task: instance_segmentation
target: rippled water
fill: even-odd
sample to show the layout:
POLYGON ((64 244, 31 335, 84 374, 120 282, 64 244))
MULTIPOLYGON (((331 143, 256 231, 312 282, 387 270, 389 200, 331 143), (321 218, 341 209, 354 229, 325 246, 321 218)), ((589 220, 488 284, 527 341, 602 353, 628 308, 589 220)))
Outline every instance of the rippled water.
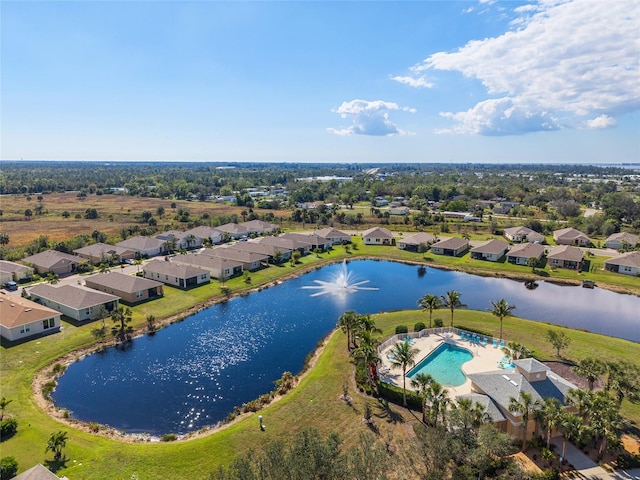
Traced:
MULTIPOLYGON (((74 418, 106 424, 130 433, 145 432, 157 435, 170 432, 185 433, 222 421, 232 409, 273 389, 274 383, 284 371, 300 372, 306 357, 320 340, 333 329, 340 315, 347 310, 369 313, 417 307, 417 300, 427 293, 440 295, 452 289, 462 292, 461 300, 473 309, 485 310, 490 307, 490 301, 502 298, 517 306, 515 314, 522 317, 591 330, 640 342, 640 298, 597 289, 593 290, 542 283, 536 290, 528 290, 519 282, 427 268, 426 275, 416 267, 392 262, 370 261, 352 261, 348 267, 354 282, 368 280, 367 286, 380 289, 359 291, 346 295, 325 295, 313 297, 313 292, 302 288, 332 278, 342 266, 332 265, 278 285, 210 308, 158 332, 154 336, 137 338, 126 350, 111 348, 72 364, 61 378, 53 397, 59 406, 70 410, 74 418)), ((433 314, 448 322, 449 311, 440 311, 433 314)), ((415 321, 427 318, 423 315, 415 321)))

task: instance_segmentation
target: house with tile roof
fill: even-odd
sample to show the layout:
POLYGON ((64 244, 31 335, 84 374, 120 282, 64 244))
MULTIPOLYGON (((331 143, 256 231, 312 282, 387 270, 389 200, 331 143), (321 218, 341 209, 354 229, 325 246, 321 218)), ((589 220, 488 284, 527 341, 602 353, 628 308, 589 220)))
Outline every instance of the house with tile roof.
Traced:
POLYGON ((34 286, 28 289, 28 293, 32 300, 40 304, 60 312, 67 317, 76 321, 84 321, 97 319, 100 314, 107 314, 118 308, 119 304, 119 297, 114 295, 102 292, 83 286, 70 284, 62 285, 54 285, 42 283, 34 286))
POLYGON ((470 250, 470 257, 473 259, 491 261, 495 262, 499 260, 507 253, 509 246, 506 242, 496 239, 492 239, 475 247, 470 250))
POLYGON ((607 260, 604 262, 605 270, 608 271, 629 275, 636 276, 640 275, 640 251, 632 251, 620 255, 607 260))
POLYGON ((441 240, 431 245, 431 252, 438 255, 453 256, 459 256, 465 253, 469 248, 469 241, 465 239, 454 237, 441 240))
POLYGON ((144 278, 158 281, 171 286, 183 289, 187 289, 199 286, 210 282, 210 273, 206 270, 192 265, 176 263, 164 260, 155 259, 148 263, 143 268, 143 274, 144 278))
POLYGON ((559 245, 559 246, 552 247, 547 255, 547 264, 552 267, 572 269, 575 270, 581 270, 583 262, 583 251, 579 248, 568 245, 559 245))
POLYGON ((63 275, 71 273, 75 271, 77 266, 82 260, 76 256, 53 250, 47 250, 25 258, 21 261, 29 265, 32 265, 38 274, 45 275, 49 273, 53 273, 57 275, 63 275))
POLYGON ((395 239, 392 232, 385 228, 379 227, 375 227, 362 232, 361 237, 362 235, 363 240, 364 245, 395 245, 395 239))
POLYGON ((129 305, 134 305, 148 300, 152 300, 163 296, 163 284, 160 282, 132 275, 128 275, 117 272, 108 272, 94 275, 86 278, 85 283, 87 287, 114 295, 120 297, 122 303, 129 305))
POLYGON ((301 240, 296 237, 283 237, 267 236, 256 240, 260 243, 271 245, 281 248, 288 249, 292 251, 298 251, 302 255, 308 255, 311 251, 313 247, 311 242, 301 240))
POLYGON ((617 250, 629 249, 633 248, 637 245, 639 240, 639 236, 637 235, 626 232, 619 232, 611 235, 607 238, 605 244, 606 248, 609 248, 617 250))
POLYGON ((0 293, 0 336, 9 341, 15 341, 47 334, 55 333, 60 330, 61 313, 57 311, 22 297, 15 295, 9 295, 5 293, 0 293))
POLYGON ((542 245, 535 243, 521 243, 511 248, 507 254, 507 262, 518 265, 527 265, 530 258, 534 258, 539 262, 544 254, 545 250, 542 245))

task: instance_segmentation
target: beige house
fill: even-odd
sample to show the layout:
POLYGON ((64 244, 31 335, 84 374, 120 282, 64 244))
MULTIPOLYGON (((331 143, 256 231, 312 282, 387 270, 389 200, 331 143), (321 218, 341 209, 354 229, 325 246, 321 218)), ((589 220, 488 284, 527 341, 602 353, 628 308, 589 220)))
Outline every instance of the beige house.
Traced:
POLYGON ((472 259, 492 261, 495 262, 499 260, 507 253, 509 246, 506 242, 496 239, 492 239, 478 246, 471 249, 470 256, 472 259))
POLYGON ((21 297, 14 295, 0 294, 0 335, 8 341, 15 341, 31 337, 58 332, 60 328, 61 313, 57 311, 21 297))
POLYGON ((464 254, 469 248, 469 241, 465 239, 454 237, 451 238, 443 239, 431 245, 431 252, 438 255, 453 256, 458 256, 464 254))
POLYGON ((131 250, 143 257, 152 257, 164 254, 165 252, 165 242, 157 238, 141 236, 134 236, 117 243, 116 246, 129 250, 131 250))
POLYGON ((527 242, 534 243, 544 243, 544 236, 537 232, 527 227, 521 226, 505 228, 503 232, 504 237, 511 241, 515 243, 527 242))
POLYGON ((554 231, 553 234, 554 241, 559 245, 587 246, 592 244, 591 239, 587 235, 580 231, 570 227, 554 231))
POLYGON ((10 281, 21 282, 19 281, 25 280, 33 276, 34 272, 34 269, 30 267, 16 263, 4 260, 0 260, 0 285, 10 281))
POLYGON ((363 243, 366 245, 395 245, 395 240, 392 232, 385 228, 379 227, 374 227, 363 232, 361 235, 363 239, 363 243))
POLYGON ((186 255, 178 255, 172 258, 170 262, 175 263, 195 266, 208 271, 212 279, 224 280, 243 274, 243 269, 242 262, 229 259, 222 258, 199 254, 190 254, 186 255))
POLYGON ((28 291, 31 298, 38 303, 58 311, 70 318, 77 321, 84 321, 97 319, 103 315, 108 314, 119 307, 119 297, 82 286, 69 284, 65 285, 52 285, 43 283, 31 287, 28 291))
POLYGON ((412 251, 417 251, 420 245, 424 245, 427 246, 432 244, 435 240, 434 236, 425 232, 421 232, 416 234, 415 234, 404 237, 398 241, 398 248, 405 250, 412 251))
POLYGON ((136 276, 128 275, 117 272, 108 272, 99 274, 86 278, 85 283, 87 287, 114 295, 120 297, 122 303, 132 305, 163 296, 163 284, 156 281, 136 276))
POLYGON ((215 248, 207 248, 201 251, 200 255, 216 257, 241 263, 243 271, 254 271, 263 267, 263 264, 268 264, 268 255, 256 252, 238 250, 222 247, 217 247, 215 248))
POLYGON ((638 243, 640 236, 626 232, 618 232, 620 233, 615 233, 609 236, 606 240, 605 247, 617 250, 628 249, 634 248, 638 243))
POLYGON ((62 275, 71 273, 75 271, 78 264, 82 260, 75 256, 53 250, 48 250, 31 256, 27 257, 22 260, 25 263, 33 266, 38 274, 43 275, 50 273, 53 273, 57 275, 62 275))
POLYGON ((249 234, 262 235, 266 233, 269 234, 273 233, 279 230, 279 226, 276 224, 274 224, 257 219, 238 224, 249 232, 249 234))
POLYGON ((304 242, 296 238, 287 238, 271 236, 266 236, 268 237, 263 237, 257 240, 260 243, 274 246, 279 248, 288 249, 292 251, 298 251, 302 255, 306 255, 310 253, 313 248, 311 242, 304 242))
POLYGON ((330 241, 332 245, 350 243, 351 239, 350 235, 344 232, 338 230, 332 227, 321 229, 313 232, 320 237, 330 241))
POLYGON ((168 244, 172 244, 171 247, 177 250, 183 249, 185 250, 198 248, 202 247, 202 238, 191 233, 175 230, 170 230, 157 235, 155 238, 161 240, 165 243, 165 251, 170 249, 168 244))
POLYGON ((568 245, 559 245, 559 246, 552 247, 547 256, 547 264, 552 267, 564 268, 577 270, 581 270, 583 261, 583 251, 576 247, 568 245))
POLYGON ((74 250, 74 253, 80 257, 87 260, 95 265, 103 263, 114 262, 121 262, 127 259, 131 260, 135 258, 135 251, 129 248, 122 247, 103 243, 97 243, 74 250))
POLYGON ((213 244, 217 244, 221 243, 222 239, 222 232, 212 227, 206 226, 199 226, 194 228, 190 229, 185 232, 188 235, 193 235, 199 238, 201 246, 207 240, 213 244))
POLYGON ((538 262, 544 254, 545 250, 542 245, 535 243, 522 243, 511 248, 507 254, 507 262, 518 265, 527 265, 530 258, 535 258, 538 262))
POLYGON ((158 281, 178 288, 187 289, 211 282, 210 281, 210 273, 206 270, 192 265, 176 263, 157 259, 150 262, 144 266, 143 273, 145 278, 158 281))
POLYGON ((251 232, 249 228, 244 227, 234 223, 229 223, 216 227, 215 226, 216 230, 220 231, 223 237, 226 235, 231 239, 237 240, 241 238, 247 238, 251 232))
POLYGON ((245 251, 267 255, 269 263, 281 263, 290 260, 292 254, 292 250, 287 248, 279 247, 265 243, 259 242, 255 239, 245 242, 238 242, 226 248, 242 251, 245 251))
POLYGON ((633 251, 631 252, 624 253, 618 256, 605 261, 605 270, 618 273, 635 276, 640 275, 640 251, 633 251))
POLYGON ((280 238, 297 240, 302 243, 308 243, 312 249, 318 248, 322 250, 326 250, 330 248, 333 244, 331 240, 325 238, 318 235, 314 233, 307 234, 297 233, 286 233, 282 235, 281 234, 280 238))

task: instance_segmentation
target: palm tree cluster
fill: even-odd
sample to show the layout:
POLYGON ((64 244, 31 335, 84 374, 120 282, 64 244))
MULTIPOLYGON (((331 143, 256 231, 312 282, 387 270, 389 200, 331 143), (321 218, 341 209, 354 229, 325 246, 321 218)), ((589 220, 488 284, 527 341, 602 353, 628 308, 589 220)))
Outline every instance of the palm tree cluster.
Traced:
POLYGON ((356 377, 361 378, 365 376, 369 385, 374 386, 373 368, 380 363, 377 350, 380 338, 376 336, 382 333, 380 329, 376 327, 374 322, 370 315, 360 314, 354 311, 347 311, 338 319, 338 325, 347 336, 347 347, 356 364, 357 372, 356 377))
POLYGON ((467 306, 460 301, 461 293, 454 290, 447 291, 445 295, 439 296, 431 294, 427 294, 418 300, 418 305, 425 311, 429 312, 429 328, 432 328, 432 321, 433 311, 443 308, 447 308, 450 310, 451 320, 450 324, 453 328, 454 310, 457 308, 461 308, 467 306))

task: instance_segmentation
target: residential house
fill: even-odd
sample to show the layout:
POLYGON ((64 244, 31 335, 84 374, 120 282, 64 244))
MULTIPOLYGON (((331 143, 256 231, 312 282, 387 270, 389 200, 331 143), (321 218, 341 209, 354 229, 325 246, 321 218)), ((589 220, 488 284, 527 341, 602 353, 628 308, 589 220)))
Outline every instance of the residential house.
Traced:
POLYGON ((118 246, 130 250, 132 250, 140 256, 146 258, 153 257, 164 254, 166 250, 165 241, 156 238, 143 236, 135 236, 127 239, 116 244, 118 246))
POLYGON ((33 300, 45 306, 56 310, 68 317, 77 321, 84 321, 96 319, 103 317, 119 307, 119 297, 82 286, 70 284, 64 285, 52 285, 43 283, 34 286, 27 290, 33 300))
MULTIPOLYGON (((14 477, 13 476, 13 480, 59 480, 61 479, 47 468, 40 464, 38 464, 29 469, 14 477)), ((64 477, 65 479, 68 477, 64 477)))
POLYGON ((217 279, 222 281, 242 274, 243 270, 243 266, 242 262, 229 259, 216 257, 200 254, 190 254, 186 255, 178 255, 170 259, 172 263, 191 265, 208 271, 211 278, 217 279))
POLYGON ((398 207, 391 206, 388 211, 390 215, 398 216, 402 216, 406 215, 410 213, 410 211, 409 207, 405 206, 396 206, 398 207))
POLYGON ((287 233, 280 235, 280 238, 296 240, 302 243, 308 243, 314 249, 318 248, 322 250, 328 250, 332 245, 332 241, 318 235, 314 233, 307 234, 297 233, 287 233))
POLYGON ((126 259, 135 259, 135 251, 131 249, 113 245, 102 243, 96 243, 91 245, 74 250, 74 253, 78 256, 87 260, 93 264, 97 264, 113 262, 121 262, 126 259))
POLYGON ((31 278, 34 273, 34 269, 30 267, 16 263, 4 260, 0 260, 0 285, 3 285, 7 282, 12 281, 19 282, 31 278))
POLYGON ((30 337, 58 332, 60 328, 61 313, 57 311, 16 295, 8 295, 4 293, 0 293, 0 336, 9 341, 15 341, 30 337))
POLYGON ((605 246, 612 249, 621 250, 632 249, 638 244, 639 236, 637 235, 626 232, 618 232, 620 233, 615 233, 609 236, 606 240, 605 246))
POLYGON ((640 275, 640 251, 633 251, 624 253, 616 257, 609 259, 604 262, 605 270, 617 273, 636 276, 640 275))
POLYGON ((517 226, 504 229, 503 234, 507 239, 515 243, 520 243, 526 241, 532 243, 544 243, 544 236, 541 234, 527 227, 521 226, 517 226))
POLYGON ((583 251, 576 247, 568 245, 561 245, 552 247, 547 255, 547 264, 552 267, 563 268, 578 270, 582 270, 583 256, 583 251))
POLYGON ((164 241, 166 245, 166 250, 179 250, 183 249, 185 250, 198 248, 202 247, 202 238, 199 237, 191 233, 175 230, 170 230, 157 235, 155 238, 164 241))
POLYGON ((143 269, 143 276, 148 279, 154 280, 179 288, 186 289, 195 287, 210 282, 210 274, 207 270, 191 265, 170 262, 156 259, 145 265, 143 269))
POLYGON ((536 259, 536 261, 540 261, 545 251, 544 247, 540 244, 534 243, 522 243, 511 248, 507 254, 507 262, 518 265, 527 265, 530 258, 536 259))
POLYGON ((121 302, 126 304, 131 305, 158 298, 163 296, 163 284, 156 281, 136 276, 128 275, 117 272, 109 272, 107 273, 102 273, 86 278, 85 283, 87 287, 115 295, 121 298, 121 302))
POLYGON ((75 256, 53 250, 48 250, 25 258, 21 261, 25 263, 33 266, 38 274, 43 275, 50 273, 53 273, 57 275, 62 275, 74 272, 80 260, 75 256))
POLYGON ((344 232, 338 230, 332 227, 321 229, 313 232, 318 236, 327 240, 331 241, 331 245, 351 243, 351 239, 350 235, 344 232))
POLYGON ((208 256, 221 258, 241 262, 243 271, 254 271, 263 267, 263 264, 268 264, 268 255, 261 253, 237 250, 221 247, 217 247, 215 248, 206 248, 199 254, 208 256))
POLYGON ((411 251, 418 251, 420 245, 424 245, 427 246, 435 242, 435 237, 432 235, 424 232, 420 232, 403 238, 398 241, 398 247, 401 249, 411 251))
MULTIPOLYGON (((577 388, 574 384, 552 372, 546 365, 532 358, 514 360, 515 371, 508 371, 504 370, 470 374, 466 375, 471 380, 471 391, 477 395, 483 395, 490 399, 483 402, 489 405, 493 402, 505 419, 496 425, 507 433, 518 438, 522 438, 522 416, 509 410, 511 399, 519 400, 521 392, 529 394, 534 402, 542 402, 548 398, 554 398, 567 409, 571 408, 566 400, 570 391, 577 388)), ((535 435, 535 419, 532 415, 526 428, 528 441, 535 435)))
POLYGON ((293 251, 298 251, 302 255, 306 255, 310 253, 313 247, 311 243, 307 241, 301 241, 296 238, 287 238, 271 236, 266 236, 268 237, 263 237, 257 240, 260 243, 274 246, 279 248, 286 249, 293 251))
POLYGON ((290 260, 292 254, 292 250, 287 248, 279 247, 265 243, 260 242, 253 240, 245 242, 238 242, 227 247, 232 249, 263 254, 268 256, 268 262, 276 264, 290 260))
POLYGON ((271 234, 279 230, 280 227, 276 224, 270 223, 257 219, 256 219, 238 224, 245 228, 250 234, 261 235, 267 234, 271 234))
POLYGON ((554 231, 553 234, 554 241, 559 245, 564 245, 587 246, 592 244, 591 239, 587 235, 580 231, 570 227, 554 231))
POLYGON ((395 240, 392 232, 385 228, 379 227, 375 227, 365 231, 361 234, 365 245, 395 245, 395 240))
POLYGON ((499 260, 507 253, 509 246, 506 242, 496 239, 492 239, 475 247, 470 250, 470 256, 472 259, 492 261, 495 262, 499 260))
POLYGON ((443 239, 431 245, 431 252, 438 255, 454 256, 458 256, 464 254, 469 248, 469 241, 465 239, 453 237, 451 238, 443 239))
POLYGON ((223 241, 225 236, 231 239, 237 240, 243 238, 247 238, 250 233, 250 229, 247 228, 234 223, 228 223, 214 228, 222 233, 223 241))
POLYGON ((200 239, 200 243, 201 245, 205 243, 205 240, 213 244, 218 244, 222 242, 222 232, 213 227, 205 226, 199 226, 194 228, 193 228, 186 231, 185 234, 189 235, 193 235, 200 239))

